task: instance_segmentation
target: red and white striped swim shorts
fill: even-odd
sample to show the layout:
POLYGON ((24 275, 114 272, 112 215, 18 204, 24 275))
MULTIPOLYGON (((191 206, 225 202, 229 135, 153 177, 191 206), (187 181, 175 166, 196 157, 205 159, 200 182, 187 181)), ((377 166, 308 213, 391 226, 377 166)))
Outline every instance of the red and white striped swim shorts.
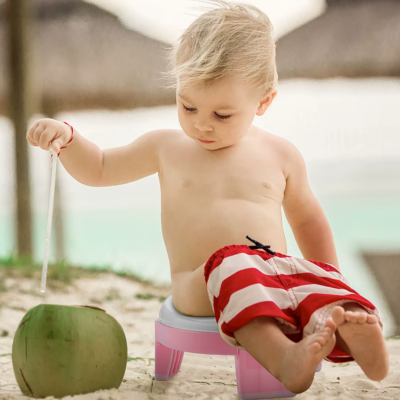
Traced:
MULTIPOLYGON (((330 264, 294 257, 276 252, 272 254, 266 251, 251 248, 246 245, 229 245, 218 250, 205 262, 204 271, 208 294, 216 319, 221 337, 231 346, 244 349, 234 337, 234 332, 258 316, 269 316, 275 318, 279 327, 287 337, 296 342, 323 328, 326 320, 335 306, 355 301, 369 313, 377 316, 381 327, 383 326, 379 313, 375 306, 350 287, 347 281, 337 268, 330 264)), ((335 347, 325 360, 337 363, 355 360, 350 355, 335 347)))

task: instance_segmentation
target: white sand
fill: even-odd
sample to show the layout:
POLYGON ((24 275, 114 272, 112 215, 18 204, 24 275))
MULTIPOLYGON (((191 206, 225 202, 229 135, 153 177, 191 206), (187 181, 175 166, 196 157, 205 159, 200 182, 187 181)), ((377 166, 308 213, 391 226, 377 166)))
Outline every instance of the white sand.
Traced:
MULTIPOLYGON (((29 279, 20 280, 8 279, 5 283, 7 290, 0 293, 0 303, 4 305, 0 310, 0 400, 30 399, 22 395, 14 377, 11 355, 12 341, 19 322, 29 309, 39 304, 86 305, 97 306, 104 309, 120 323, 126 334, 129 357, 141 357, 145 360, 128 361, 123 383, 119 389, 100 391, 84 395, 63 397, 63 399, 74 400, 173 399, 189 398, 198 399, 238 399, 233 356, 215 356, 186 353, 179 373, 167 382, 155 381, 154 348, 154 322, 157 318, 161 304, 157 299, 147 300, 136 299, 137 293, 168 297, 171 293, 171 287, 149 286, 122 278, 112 274, 100 274, 96 278, 82 279, 67 289, 65 293, 48 289, 44 295, 39 292, 40 282, 29 279), (7 331, 9 336, 4 336, 7 331)), ((390 354, 390 372, 387 378, 381 382, 375 382, 368 379, 355 362, 343 364, 334 364, 323 361, 322 371, 318 373, 310 389, 295 398, 308 400, 353 399, 400 399, 400 340, 388 339, 387 344, 390 354)))

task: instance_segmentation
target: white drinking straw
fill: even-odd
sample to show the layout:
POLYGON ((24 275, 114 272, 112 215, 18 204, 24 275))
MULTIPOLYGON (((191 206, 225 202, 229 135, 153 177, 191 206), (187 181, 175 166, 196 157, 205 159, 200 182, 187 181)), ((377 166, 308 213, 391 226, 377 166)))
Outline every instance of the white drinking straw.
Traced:
POLYGON ((48 213, 47 230, 45 244, 43 265, 41 285, 40 292, 44 293, 45 291, 47 274, 48 264, 48 260, 50 245, 51 228, 54 200, 55 186, 55 182, 57 162, 57 152, 53 151, 50 143, 50 149, 53 156, 52 169, 51 183, 50 192, 49 209, 48 213))

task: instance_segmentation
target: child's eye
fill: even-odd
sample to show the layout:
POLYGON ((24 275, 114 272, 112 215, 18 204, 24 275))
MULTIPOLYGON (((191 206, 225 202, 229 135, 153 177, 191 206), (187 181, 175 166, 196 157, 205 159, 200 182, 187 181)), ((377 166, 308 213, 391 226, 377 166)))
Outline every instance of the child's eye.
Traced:
POLYGON ((182 104, 185 110, 188 111, 192 112, 196 110, 197 109, 192 108, 188 108, 182 104))
POLYGON ((216 113, 215 114, 216 116, 221 119, 226 119, 230 117, 230 115, 224 116, 220 115, 216 113))
MULTIPOLYGON (((230 117, 230 115, 224 116, 220 115, 216 113, 215 112, 216 117, 220 119, 226 119, 230 117)), ((182 104, 185 110, 191 112, 196 111, 196 109, 194 108, 189 108, 182 104)))

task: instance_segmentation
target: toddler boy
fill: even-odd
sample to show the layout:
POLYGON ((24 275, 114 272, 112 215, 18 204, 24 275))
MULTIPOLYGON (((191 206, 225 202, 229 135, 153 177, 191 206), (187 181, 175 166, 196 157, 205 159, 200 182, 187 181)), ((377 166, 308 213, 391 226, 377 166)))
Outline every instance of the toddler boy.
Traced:
POLYGON ((38 120, 28 131, 27 139, 31 145, 59 152, 61 147, 67 145, 58 155, 66 170, 77 180, 86 185, 100 187, 127 184, 158 172, 160 182, 162 206, 162 231, 170 263, 174 306, 183 314, 198 316, 215 316, 222 338, 232 346, 245 349, 289 390, 297 394, 307 390, 312 383, 316 368, 322 359, 339 362, 355 360, 370 379, 381 380, 388 374, 388 355, 383 337, 381 317, 373 304, 353 290, 340 272, 331 229, 320 205, 309 187, 304 160, 295 146, 287 140, 260 129, 252 124, 255 115, 263 116, 277 94, 277 76, 272 26, 267 16, 253 5, 214 0, 218 7, 203 14, 185 31, 171 54, 170 74, 174 79, 179 120, 182 130, 164 129, 148 132, 126 146, 102 150, 65 124, 51 119, 38 120), (305 259, 287 256, 286 242, 282 225, 282 207, 305 259))

